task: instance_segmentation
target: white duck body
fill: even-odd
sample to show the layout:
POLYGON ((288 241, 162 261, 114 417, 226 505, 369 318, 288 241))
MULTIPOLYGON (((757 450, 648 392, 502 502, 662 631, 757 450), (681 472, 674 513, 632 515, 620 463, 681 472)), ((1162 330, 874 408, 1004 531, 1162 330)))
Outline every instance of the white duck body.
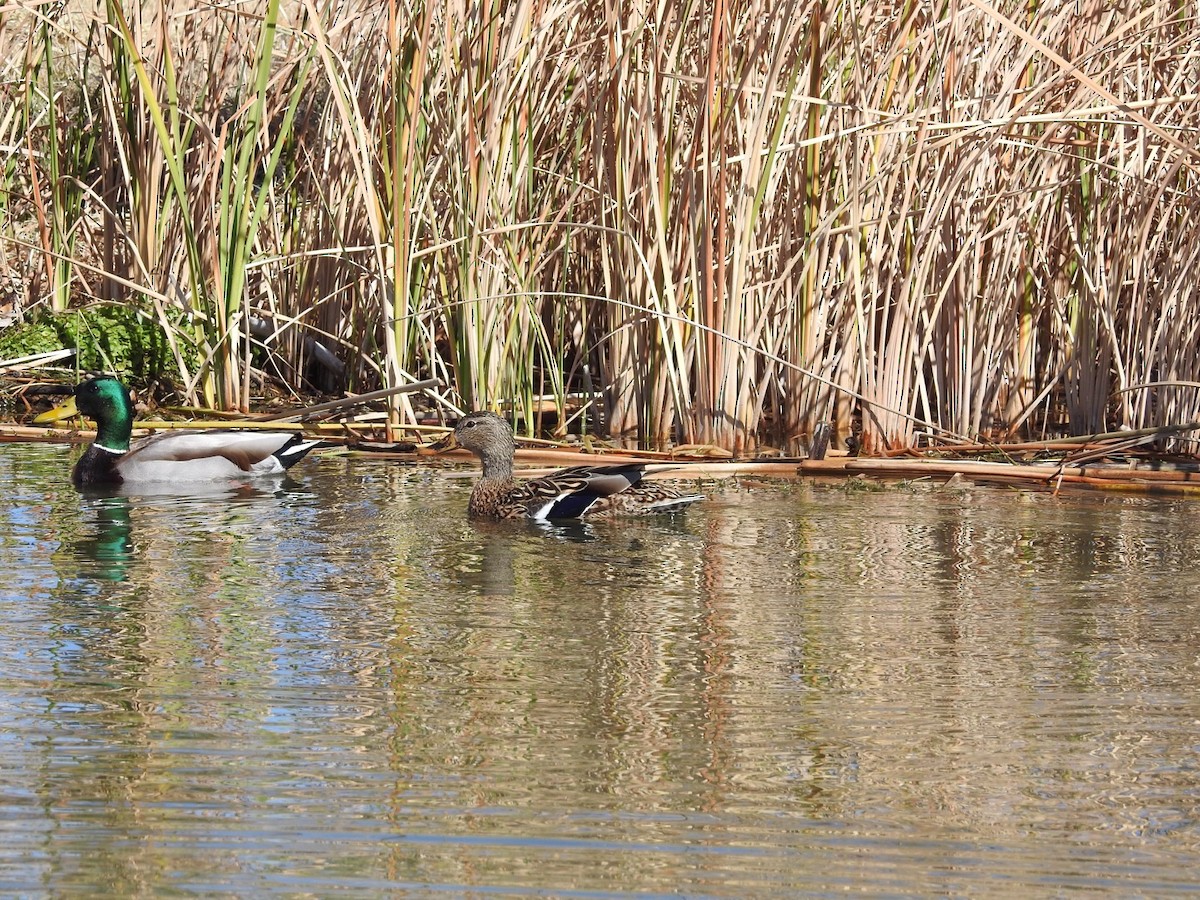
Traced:
POLYGON ((161 433, 139 441, 124 453, 98 448, 115 456, 115 468, 125 482, 203 482, 282 474, 319 442, 303 440, 298 434, 289 432, 215 430, 209 431, 161 433))
POLYGON ((97 421, 97 437, 73 468, 72 481, 77 487, 110 486, 143 483, 195 484, 280 474, 304 457, 320 441, 304 439, 302 435, 287 431, 216 429, 191 432, 173 431, 152 436, 130 445, 134 408, 127 389, 111 376, 99 376, 77 385, 73 397, 61 406, 37 417, 34 422, 50 423, 82 413, 97 421))

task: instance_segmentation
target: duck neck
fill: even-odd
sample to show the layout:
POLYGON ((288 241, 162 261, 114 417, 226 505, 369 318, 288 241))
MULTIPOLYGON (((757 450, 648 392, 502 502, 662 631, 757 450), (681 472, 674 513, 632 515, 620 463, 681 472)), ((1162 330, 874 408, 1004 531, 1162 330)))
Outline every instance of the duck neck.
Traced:
POLYGON ((512 451, 506 452, 488 449, 483 451, 480 455, 482 466, 482 479, 489 481, 508 481, 512 479, 512 451))
POLYGON ((129 450, 132 430, 132 418, 127 415, 122 415, 115 418, 98 422, 97 431, 97 437, 94 443, 104 449, 116 453, 122 453, 129 450))

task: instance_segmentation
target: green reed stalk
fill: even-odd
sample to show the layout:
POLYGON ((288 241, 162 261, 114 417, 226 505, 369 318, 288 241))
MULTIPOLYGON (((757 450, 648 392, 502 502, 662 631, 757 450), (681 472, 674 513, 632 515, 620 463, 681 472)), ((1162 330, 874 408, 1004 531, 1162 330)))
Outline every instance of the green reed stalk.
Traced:
MULTIPOLYGON (((97 61, 99 98, 94 126, 99 136, 99 179, 95 193, 111 201, 103 205, 102 223, 96 239, 101 246, 105 274, 97 293, 107 301, 151 305, 172 353, 180 380, 186 385, 195 384, 189 350, 195 347, 194 335, 185 320, 181 326, 178 308, 165 299, 177 292, 176 267, 173 263, 178 217, 165 175, 165 145, 158 139, 147 102, 154 100, 140 89, 131 46, 124 38, 116 20, 97 19, 91 28, 93 35, 85 51, 97 61)), ((164 69, 161 56, 166 46, 165 32, 160 32, 157 40, 147 40, 148 51, 159 55, 150 61, 150 70, 164 69)), ((187 144, 193 125, 186 124, 182 143, 187 144)))
POLYGON ((85 126, 89 121, 86 60, 82 75, 75 84, 70 79, 60 81, 55 58, 54 28, 50 18, 38 16, 37 57, 27 70, 24 120, 30 124, 35 109, 42 111, 43 127, 26 130, 31 185, 30 198, 38 219, 50 307, 55 312, 65 311, 71 297, 75 268, 73 262, 84 209, 84 180, 95 161, 96 143, 94 132, 85 126), (84 108, 74 113, 67 110, 72 103, 84 108))
POLYGON ((547 70, 544 44, 559 26, 536 2, 455 8, 446 25, 450 47, 438 72, 438 82, 452 102, 432 114, 436 140, 448 162, 446 221, 430 223, 432 229, 450 226, 439 243, 438 262, 446 274, 441 313, 449 344, 449 359, 457 389, 467 408, 509 407, 529 426, 535 413, 534 395, 546 381, 561 395, 563 360, 557 357, 543 325, 542 298, 553 295, 544 283, 562 238, 554 221, 561 202, 569 202, 559 173, 576 167, 568 156, 576 142, 563 140, 560 98, 566 89, 571 67, 547 70), (548 153, 540 169, 534 167, 534 154, 540 146, 548 153))
POLYGON ((206 406, 217 406, 217 383, 211 375, 211 363, 215 349, 209 337, 208 315, 213 306, 208 285, 203 275, 203 262, 197 237, 184 167, 186 152, 196 125, 182 116, 173 50, 165 30, 162 34, 160 67, 161 83, 152 76, 138 49, 139 45, 121 4, 115 0, 105 0, 109 23, 123 44, 118 59, 131 71, 138 85, 140 95, 157 137, 168 179, 171 201, 178 215, 170 217, 186 254, 187 300, 190 316, 187 326, 187 339, 205 353, 205 361, 188 386, 189 395, 200 384, 206 406), (158 94, 160 85, 166 100, 165 110, 158 94))
POLYGON ((230 133, 223 134, 218 142, 223 150, 220 169, 220 186, 217 198, 218 214, 217 275, 212 307, 219 342, 214 349, 213 364, 225 406, 247 408, 249 399, 249 323, 250 308, 246 292, 246 275, 280 158, 292 141, 292 129, 301 95, 307 85, 312 56, 307 53, 295 67, 280 98, 269 89, 273 56, 276 44, 280 0, 269 0, 259 36, 251 93, 230 133), (268 112, 278 120, 268 130, 268 112), (246 358, 239 363, 238 354, 243 346, 246 358))

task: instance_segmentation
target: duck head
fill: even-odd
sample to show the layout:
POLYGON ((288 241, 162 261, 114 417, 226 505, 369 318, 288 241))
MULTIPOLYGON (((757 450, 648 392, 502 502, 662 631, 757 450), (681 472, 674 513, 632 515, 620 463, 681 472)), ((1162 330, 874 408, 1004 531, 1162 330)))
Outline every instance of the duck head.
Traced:
POLYGON ((134 408, 129 392, 122 383, 112 376, 102 375, 90 379, 76 386, 73 396, 61 405, 34 418, 34 424, 47 424, 82 415, 95 420, 98 428, 97 443, 111 450, 128 450, 134 417, 134 408))
POLYGON ((468 414, 460 419, 443 449, 463 448, 475 454, 482 461, 484 478, 505 478, 511 476, 513 458, 515 451, 515 441, 512 429, 506 420, 494 413, 486 411, 476 411, 468 414))

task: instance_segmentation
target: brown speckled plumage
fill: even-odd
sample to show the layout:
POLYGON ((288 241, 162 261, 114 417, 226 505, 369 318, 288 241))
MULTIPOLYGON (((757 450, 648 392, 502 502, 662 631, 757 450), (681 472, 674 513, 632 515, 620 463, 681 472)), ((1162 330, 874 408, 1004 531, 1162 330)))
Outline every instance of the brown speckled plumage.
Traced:
POLYGON ((680 509, 703 498, 699 495, 684 495, 663 484, 640 481, 648 468, 642 464, 572 467, 542 477, 520 482, 514 480, 512 467, 515 445, 512 430, 505 420, 491 412, 473 412, 461 419, 454 432, 454 443, 474 453, 482 462, 483 472, 469 499, 467 512, 471 518, 501 519, 522 518, 548 519, 650 514, 680 509))

